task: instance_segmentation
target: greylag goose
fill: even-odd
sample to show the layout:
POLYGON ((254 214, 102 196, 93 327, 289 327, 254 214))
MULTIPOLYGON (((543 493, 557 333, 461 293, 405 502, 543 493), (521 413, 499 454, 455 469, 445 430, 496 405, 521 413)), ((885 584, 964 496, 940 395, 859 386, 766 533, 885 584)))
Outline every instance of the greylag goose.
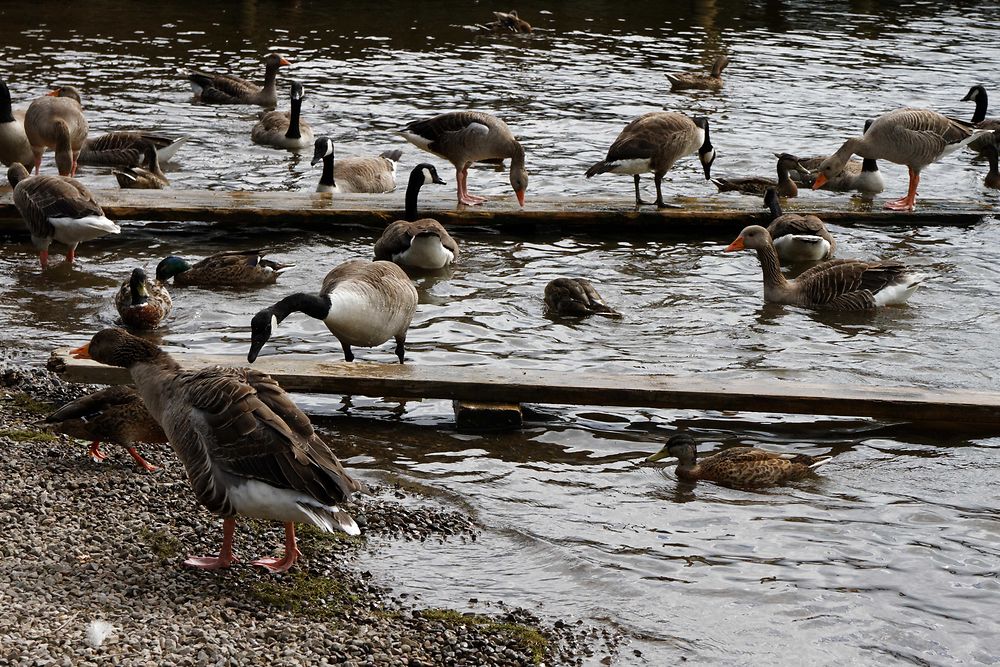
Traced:
POLYGON ((402 151, 397 149, 385 151, 376 157, 353 157, 343 158, 335 161, 334 144, 330 137, 325 136, 316 139, 311 166, 323 161, 323 170, 316 191, 338 193, 384 193, 393 191, 396 186, 396 170, 402 151))
POLYGON ((671 89, 675 91, 691 89, 719 90, 723 87, 722 70, 729 64, 729 58, 725 55, 719 55, 714 62, 710 74, 690 73, 671 73, 665 75, 671 84, 671 89))
POLYGON ((519 17, 517 11, 512 9, 508 12, 493 12, 495 20, 489 24, 477 26, 482 32, 501 33, 532 33, 532 27, 529 23, 519 17))
POLYGON ((117 234, 121 231, 120 227, 105 217, 101 208, 87 189, 78 181, 69 177, 45 176, 29 176, 25 167, 20 163, 16 163, 7 170, 8 180, 13 188, 13 202, 24 220, 34 243, 39 252, 39 260, 43 270, 48 267, 48 249, 53 240, 69 246, 65 261, 73 263, 77 244, 111 233, 117 234))
POLYGON ((804 167, 799 164, 798 158, 786 153, 782 154, 775 154, 777 158, 777 180, 763 177, 746 177, 729 179, 723 178, 711 179, 720 192, 737 191, 748 194, 763 195, 769 189, 775 190, 780 197, 798 197, 798 187, 790 175, 790 171, 805 171, 804 167))
POLYGON ((684 432, 671 437, 661 450, 645 459, 650 462, 673 458, 679 460, 675 471, 679 480, 689 482, 703 480, 734 488, 756 488, 781 484, 806 478, 815 474, 816 469, 829 462, 832 457, 828 456, 815 457, 803 454, 784 454, 751 447, 732 447, 702 459, 697 459, 697 445, 693 438, 684 432))
POLYGON ((276 573, 289 570, 300 555, 296 545, 294 522, 310 523, 328 532, 339 530, 354 536, 361 533, 351 516, 336 506, 363 487, 346 473, 334 453, 314 431, 309 419, 270 376, 247 368, 211 367, 195 371, 183 371, 171 356, 152 343, 119 329, 106 329, 96 334, 89 343, 72 351, 73 356, 128 369, 146 407, 160 425, 184 468, 198 502, 215 514, 224 516, 222 549, 218 556, 189 557, 184 564, 201 569, 222 569, 233 563, 232 543, 237 515, 285 523, 285 557, 257 559, 254 563, 276 573))
POLYGON ((292 312, 301 312, 324 323, 330 331, 341 343, 346 361, 354 361, 352 346, 371 347, 378 346, 392 338, 396 340, 395 352, 402 364, 404 359, 406 333, 416 309, 418 294, 413 284, 403 270, 392 262, 355 259, 340 264, 326 275, 318 294, 295 293, 258 312, 251 320, 251 345, 247 360, 252 363, 272 334, 273 329, 292 312))
POLYGON ((135 387, 120 385, 103 389, 65 404, 45 419, 53 431, 77 438, 92 441, 88 453, 95 462, 104 461, 108 456, 100 450, 100 442, 109 442, 123 446, 134 460, 149 473, 159 470, 140 455, 134 443, 166 444, 167 438, 160 426, 146 409, 135 387))
POLYGON ((887 305, 900 304, 908 299, 925 277, 912 271, 903 264, 895 261, 871 262, 849 259, 829 260, 808 269, 793 280, 786 279, 782 273, 778 256, 767 229, 755 225, 744 228, 740 234, 724 251, 729 252, 746 249, 756 250, 763 272, 765 302, 841 310, 865 310, 887 305))
POLYGON ((313 141, 313 131, 309 124, 300 118, 301 106, 305 95, 303 86, 294 80, 291 84, 290 103, 290 111, 286 112, 272 111, 265 112, 251 130, 251 138, 254 143, 267 145, 287 149, 298 149, 310 145, 313 141))
POLYGON ((441 114, 425 120, 411 122, 399 132, 405 139, 419 148, 450 161, 455 168, 459 204, 476 205, 485 202, 485 198, 469 194, 467 185, 468 170, 473 162, 511 158, 509 181, 520 206, 524 205, 525 192, 528 184, 524 150, 507 125, 501 120, 487 113, 466 111, 441 114))
POLYGON ((77 160, 87 136, 88 124, 83 114, 80 94, 73 86, 64 86, 55 89, 45 96, 34 100, 27 109, 24 120, 24 128, 34 156, 35 174, 39 173, 42 156, 46 148, 54 148, 56 164, 60 175, 75 175, 77 160))
MULTIPOLYGON (((839 192, 858 191, 863 197, 870 198, 884 190, 884 180, 875 159, 865 158, 861 161, 850 159, 839 174, 826 180, 820 189, 839 192)), ((819 166, 830 156, 822 156, 799 160, 799 164, 809 173, 798 171, 792 174, 792 179, 806 183, 811 187, 818 175, 819 166)), ((867 118, 864 128, 866 133, 874 121, 867 118)))
POLYGON ((169 186, 169 182, 165 175, 160 168, 156 149, 153 144, 147 142, 143 148, 144 161, 148 165, 148 169, 136 166, 113 171, 119 185, 122 189, 162 189, 169 186))
POLYGON ((277 107, 276 79, 278 70, 281 66, 291 65, 288 61, 278 53, 270 53, 264 58, 265 68, 265 78, 263 87, 230 74, 214 74, 195 69, 189 69, 189 78, 194 95, 204 103, 213 104, 253 104, 268 108, 277 107))
POLYGON ((587 279, 579 278, 556 278, 548 283, 544 290, 544 301, 549 314, 563 316, 575 316, 579 317, 597 314, 615 318, 622 317, 619 313, 607 305, 601 296, 587 279))
POLYGON ((258 249, 242 251, 226 251, 209 256, 192 265, 183 258, 176 256, 168 256, 159 262, 156 269, 156 279, 160 282, 168 282, 172 277, 175 285, 193 285, 207 287, 219 287, 236 288, 261 286, 275 283, 280 275, 295 267, 263 258, 268 251, 258 249))
POLYGON ((11 98, 9 90, 5 82, 0 79, 0 162, 7 166, 11 166, 16 162, 29 166, 33 164, 34 154, 24 129, 24 111, 13 111, 11 98))
MULTIPOLYGON (((1000 129, 1000 118, 986 118, 988 107, 988 95, 986 89, 981 85, 973 85, 961 101, 974 101, 976 106, 971 122, 979 129, 996 130, 1000 129)), ((984 152, 991 143, 991 136, 982 136, 975 139, 968 144, 969 148, 980 153, 984 152)))
POLYGON ((907 195, 900 199, 886 203, 884 207, 892 210, 909 211, 914 210, 921 169, 973 140, 979 133, 973 131, 971 124, 951 118, 927 109, 901 108, 886 113, 876 119, 862 137, 849 139, 832 155, 820 164, 818 177, 811 188, 818 189, 828 180, 842 172, 850 157, 855 153, 865 158, 882 159, 907 166, 909 171, 909 186, 907 195))
POLYGON ((188 136, 174 138, 148 131, 112 131, 94 138, 87 138, 78 159, 79 164, 100 166, 131 167, 141 166, 145 158, 145 144, 150 143, 155 147, 157 159, 160 163, 165 163, 172 159, 181 145, 188 141, 188 136))
POLYGON ((140 268, 135 268, 128 279, 122 283, 114 299, 115 306, 124 324, 130 328, 140 330, 151 330, 157 328, 169 314, 172 308, 172 300, 166 288, 162 283, 149 281, 144 270, 140 268))
POLYGON ((634 176, 636 207, 646 203, 641 199, 639 189, 640 174, 652 171, 657 193, 656 206, 661 209, 667 206, 663 200, 661 186, 663 177, 678 159, 697 150, 706 180, 710 179, 710 172, 716 153, 710 141, 709 122, 706 117, 690 118, 677 112, 652 112, 643 115, 630 122, 620 133, 609 149, 606 158, 590 167, 586 172, 586 178, 603 173, 630 174, 634 176))
POLYGON ((398 220, 388 225, 374 245, 374 259, 392 261, 401 265, 424 270, 440 270, 455 261, 459 254, 458 245, 439 222, 430 218, 417 219, 417 199, 421 187, 428 183, 445 184, 438 176, 435 166, 428 163, 423 163, 413 167, 406 190, 406 208, 403 220, 398 220))
POLYGON ((764 196, 764 205, 770 209, 772 220, 767 228, 779 257, 783 261, 793 262, 826 260, 832 257, 836 247, 836 242, 821 219, 814 215, 783 214, 778 196, 773 188, 768 188, 764 196))

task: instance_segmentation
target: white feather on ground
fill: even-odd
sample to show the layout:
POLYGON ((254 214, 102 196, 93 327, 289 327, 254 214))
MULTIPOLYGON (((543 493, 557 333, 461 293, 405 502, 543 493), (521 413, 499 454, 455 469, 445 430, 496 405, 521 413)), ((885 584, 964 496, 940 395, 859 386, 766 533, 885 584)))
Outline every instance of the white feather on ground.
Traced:
POLYGON ((114 626, 107 622, 102 620, 94 620, 89 623, 86 629, 86 641, 92 648, 99 648, 103 643, 114 631, 114 626))

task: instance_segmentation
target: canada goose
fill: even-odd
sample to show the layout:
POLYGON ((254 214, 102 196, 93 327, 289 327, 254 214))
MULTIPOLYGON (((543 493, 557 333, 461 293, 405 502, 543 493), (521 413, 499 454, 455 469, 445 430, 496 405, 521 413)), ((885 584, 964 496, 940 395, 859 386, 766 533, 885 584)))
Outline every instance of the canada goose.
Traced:
POLYGON ((123 446, 137 463, 148 472, 156 472, 159 468, 146 461, 138 452, 134 443, 164 444, 168 440, 159 425, 146 409, 136 389, 130 386, 119 385, 105 388, 66 404, 45 418, 51 430, 72 437, 92 441, 88 453, 95 462, 102 461, 108 457, 100 450, 100 442, 110 442, 123 446))
POLYGON ((176 361, 156 345, 119 329, 106 329, 96 334, 89 343, 72 351, 73 356, 127 369, 146 407, 160 425, 184 468, 197 500, 210 511, 225 518, 223 545, 219 556, 187 558, 185 565, 203 569, 227 568, 233 560, 232 545, 236 515, 284 522, 286 539, 284 559, 263 558, 253 562, 273 572, 286 572, 300 555, 296 545, 294 522, 310 523, 326 531, 340 530, 353 536, 361 533, 355 521, 336 505, 363 488, 346 473, 335 455, 314 431, 309 419, 270 376, 247 368, 210 367, 195 371, 182 371, 176 361))
POLYGON ((325 136, 317 138, 314 145, 314 155, 310 165, 323 161, 323 170, 316 192, 353 193, 385 193, 394 190, 396 186, 396 168, 403 151, 397 149, 384 151, 377 157, 351 157, 334 160, 334 143, 330 137, 325 136))
POLYGON ((290 103, 290 111, 286 112, 272 111, 265 112, 251 130, 251 138, 254 143, 267 145, 287 149, 297 149, 310 145, 313 141, 313 131, 309 124, 300 118, 301 105, 305 95, 303 86, 294 80, 291 84, 290 103))
POLYGON ((206 287, 247 287, 267 285, 275 283, 280 275, 295 267, 263 258, 268 251, 258 249, 242 251, 226 251, 209 256, 197 262, 193 265, 179 256, 168 256, 159 262, 156 269, 156 280, 164 283, 173 278, 175 286, 195 285, 206 287))
POLYGON ((723 86, 723 81, 721 75, 722 70, 729 64, 729 58, 725 55, 719 55, 714 62, 710 74, 688 73, 672 73, 666 75, 671 84, 671 89, 675 91, 691 89, 720 90, 723 86))
POLYGON ((157 133, 144 131, 112 131, 94 138, 88 138, 85 142, 78 160, 79 164, 101 166, 130 167, 142 166, 145 159, 145 143, 154 144, 158 162, 165 163, 172 159, 181 145, 188 141, 189 137, 172 138, 157 133))
POLYGON ((214 74, 195 69, 189 69, 189 78, 194 95, 204 103, 213 104, 253 104, 268 108, 277 107, 276 78, 279 67, 292 64, 279 54, 271 53, 264 58, 265 68, 265 79, 262 87, 230 74, 214 74))
MULTIPOLYGON (((975 101, 976 109, 970 121, 979 129, 996 130, 1000 129, 1000 118, 986 118, 988 107, 988 97, 986 89, 981 85, 973 85, 961 101, 975 101)), ((991 138, 985 135, 975 139, 968 144, 969 149, 983 153, 991 142, 991 138)))
POLYGON ((639 189, 640 173, 653 172, 657 194, 656 207, 661 208, 668 206, 663 201, 661 185, 664 174, 671 169, 674 163, 684 155, 697 151, 703 168, 706 180, 710 179, 710 172, 716 153, 710 141, 709 122, 706 117, 689 118, 683 114, 672 112, 652 112, 643 115, 630 122, 620 133, 609 149, 606 158, 590 167, 586 172, 587 178, 604 172, 634 175, 636 207, 648 203, 641 200, 639 189))
POLYGON ((865 158, 882 159, 907 166, 909 171, 909 190, 905 197, 885 204, 885 208, 903 211, 912 211, 915 207, 917 189, 920 179, 920 172, 923 168, 973 140, 978 135, 969 123, 948 117, 927 109, 901 108, 886 113, 876 119, 862 137, 849 139, 832 155, 821 163, 818 177, 811 188, 818 189, 829 179, 841 172, 849 159, 855 153, 865 158))
POLYGON ((74 87, 63 86, 32 102, 27 109, 24 120, 24 128, 34 156, 35 174, 39 173, 42 156, 46 148, 55 149, 55 160, 60 175, 75 175, 77 160, 87 136, 88 124, 83 114, 80 95, 74 87))
POLYGON ((711 179, 720 192, 737 191, 748 194, 763 195, 769 189, 775 190, 780 197, 798 197, 798 188, 790 175, 790 170, 799 171, 805 171, 795 156, 783 152, 783 154, 774 154, 777 158, 777 180, 763 177, 748 177, 728 179, 724 178, 711 179))
POLYGON ((556 278, 548 283, 544 290, 544 301, 548 312, 553 315, 568 316, 577 316, 602 315, 615 318, 621 317, 620 313, 609 307, 590 282, 582 278, 556 278))
POLYGON ((43 176, 30 176, 22 163, 16 163, 7 170, 8 179, 13 189, 13 202, 24 220, 31 236, 32 241, 39 251, 39 258, 42 270, 48 267, 48 248, 53 239, 70 247, 65 261, 73 263, 77 244, 111 233, 116 234, 121 232, 120 227, 105 217, 101 208, 87 189, 78 181, 69 177, 43 176))
POLYGON ((143 147, 144 162, 148 165, 148 169, 140 167, 128 167, 120 170, 116 169, 112 171, 120 187, 124 189, 162 189, 169 186, 169 181, 160 168, 155 146, 151 143, 147 142, 143 147))
POLYGON ((983 154, 987 157, 989 164, 989 170, 984 182, 987 188, 1000 189, 1000 170, 998 170, 998 145, 994 142, 986 145, 983 149, 983 154))
POLYGON ((777 194, 773 188, 768 188, 764 196, 764 206, 770 209, 772 221, 767 228, 780 259, 787 262, 816 261, 830 259, 836 247, 836 242, 821 219, 814 215, 783 214, 777 194))
POLYGON ((786 279, 782 273, 778 256, 767 229, 755 225, 744 228, 736 239, 726 248, 726 252, 748 249, 756 250, 763 272, 765 302, 841 310, 865 310, 887 305, 899 304, 906 301, 925 277, 914 273, 903 264, 895 261, 871 262, 848 259, 828 260, 808 269, 793 280, 786 279))
MULTIPOLYGON (((875 159, 865 158, 861 161, 850 159, 839 174, 826 179, 820 189, 840 192, 857 191, 865 197, 870 198, 884 190, 884 180, 875 159)), ((800 159, 799 163, 808 173, 800 171, 792 173, 791 178, 811 186, 815 182, 820 165, 830 156, 822 156, 804 159, 800 159)), ((867 119, 864 128, 866 133, 875 120, 867 119)))
POLYGON ((473 162, 507 158, 511 159, 509 182, 517 198, 519 205, 523 207, 528 180, 524 150, 507 125, 501 120, 487 113, 465 111, 445 113, 423 120, 411 122, 399 132, 407 141, 421 149, 448 160, 455 168, 459 204, 478 205, 487 199, 469 193, 467 184, 468 170, 473 162))
POLYGON ((488 24, 478 26, 481 32, 504 33, 532 33, 532 27, 529 23, 519 17, 517 11, 512 9, 508 12, 493 12, 495 20, 488 24))
POLYGON ((697 445, 693 438, 684 432, 671 437, 660 451, 647 458, 648 463, 674 457, 679 461, 675 471, 680 480, 691 482, 702 480, 714 482, 724 486, 739 488, 752 488, 776 485, 806 478, 814 474, 817 469, 831 460, 830 456, 815 457, 803 454, 785 454, 749 447, 734 447, 697 460, 697 445))
POLYGON ((132 329, 149 330, 156 329, 169 314, 172 308, 172 300, 166 288, 162 283, 149 281, 144 270, 140 268, 135 268, 128 279, 122 283, 114 299, 115 306, 124 324, 132 329))
POLYGON ((417 201, 420 188, 428 183, 443 184, 433 164, 423 163, 413 167, 406 190, 406 208, 403 220, 398 220, 388 225, 374 245, 374 256, 376 260, 392 261, 398 264, 424 270, 440 270, 456 260, 459 254, 458 245, 439 222, 430 218, 417 219, 417 201))
POLYGON ((11 98, 9 90, 5 82, 0 79, 0 162, 6 166, 10 166, 17 162, 27 166, 33 164, 34 154, 24 128, 25 111, 13 111, 11 98))
POLYGON ((251 345, 247 360, 252 363, 272 334, 272 330, 292 312, 300 312, 324 322, 330 331, 341 343, 346 361, 354 361, 352 346, 371 347, 379 345, 394 337, 396 343, 395 352, 402 364, 404 359, 406 333, 416 309, 418 294, 413 284, 401 268, 392 262, 355 259, 340 264, 327 274, 318 294, 296 293, 257 313, 251 320, 251 345))

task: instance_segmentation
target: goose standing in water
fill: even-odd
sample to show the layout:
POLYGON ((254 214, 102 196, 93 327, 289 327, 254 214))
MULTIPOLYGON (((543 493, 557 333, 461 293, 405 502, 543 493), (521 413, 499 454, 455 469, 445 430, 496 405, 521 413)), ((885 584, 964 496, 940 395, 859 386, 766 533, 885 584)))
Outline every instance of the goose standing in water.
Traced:
POLYGON ((16 162, 27 166, 33 164, 34 154, 30 143, 25 132, 24 123, 25 112, 12 110, 12 102, 9 90, 5 82, 0 79, 0 162, 6 166, 11 166, 16 162))
POLYGON ((665 75, 671 84, 671 89, 675 91, 691 89, 718 90, 723 88, 722 70, 730 63, 727 55, 719 55, 713 64, 710 74, 690 73, 673 73, 665 75))
POLYGON ((77 163, 87 165, 123 167, 137 167, 142 165, 146 159, 145 144, 152 144, 155 148, 157 159, 160 163, 168 162, 176 153, 179 147, 189 140, 188 136, 174 138, 152 132, 142 131, 112 131, 97 137, 86 139, 77 163))
POLYGON ((172 308, 172 300, 166 288, 162 283, 149 281, 144 270, 140 268, 135 268, 128 279, 123 282, 115 296, 114 303, 123 323, 130 328, 140 330, 151 330, 157 328, 169 314, 172 308))
POLYGON ((39 174, 42 156, 47 147, 55 150, 55 159, 59 174, 65 176, 75 176, 78 158, 88 133, 88 124, 83 114, 80 94, 72 85, 56 88, 45 96, 32 101, 25 114, 24 123, 25 132, 31 146, 34 158, 35 174, 39 174))
MULTIPOLYGON (((971 121, 977 128, 989 130, 1000 130, 1000 118, 987 118, 988 102, 988 93, 983 85, 973 85, 961 101, 974 101, 976 107, 971 121)), ((968 144, 969 148, 977 152, 984 153, 992 141, 991 136, 985 135, 975 139, 968 144)))
POLYGON ((487 113, 466 111, 445 113, 424 120, 411 122, 399 132, 405 139, 419 148, 449 161, 455 167, 458 199, 460 204, 473 205, 483 203, 487 199, 469 193, 467 182, 469 167, 475 162, 511 159, 509 181, 519 203, 523 207, 528 180, 524 150, 507 125, 501 120, 487 113))
POLYGON ((106 329, 96 334, 88 344, 72 351, 73 356, 128 369, 146 407, 160 425, 184 468, 197 500, 210 511, 223 517, 223 546, 218 556, 190 557, 185 565, 208 570, 228 567, 235 560, 232 550, 237 515, 285 523, 285 555, 282 559, 260 558, 253 563, 275 573, 289 570, 298 559, 294 522, 310 523, 326 531, 339 530, 354 536, 361 533, 353 518, 337 506, 363 487, 346 473, 332 450, 315 433, 308 418, 270 376, 247 368, 210 367, 196 371, 182 371, 176 361, 157 346, 120 329, 106 329))
POLYGON ((327 136, 316 138, 311 166, 323 161, 323 171, 315 192, 350 193, 384 193, 393 191, 396 186, 396 176, 397 166, 403 151, 397 149, 384 151, 377 157, 351 157, 335 160, 335 152, 333 140, 327 136))
POLYGON ((821 219, 814 215, 800 215, 782 212, 778 196, 773 188, 768 188, 764 196, 764 206, 770 209, 772 221, 767 228, 779 257, 783 261, 793 262, 826 260, 832 257, 836 246, 836 242, 821 219))
POLYGON ((280 275, 295 267, 264 259, 268 251, 258 249, 243 251, 226 251, 209 256, 197 262, 193 265, 181 257, 169 256, 159 262, 156 269, 156 280, 165 283, 173 278, 175 285, 184 286, 194 285, 206 287, 218 287, 237 288, 261 286, 275 283, 280 275))
POLYGON ((800 172, 805 170, 796 157, 786 153, 774 155, 778 158, 776 168, 777 180, 761 177, 748 177, 728 179, 724 178, 711 179, 720 192, 737 191, 747 194, 764 195, 768 189, 776 190, 777 194, 782 197, 798 197, 798 187, 790 175, 790 171, 800 172))
POLYGON ((159 165, 157 149, 154 144, 147 142, 143 147, 144 162, 148 165, 148 169, 138 166, 112 170, 120 187, 124 189, 162 189, 169 186, 169 182, 159 165))
POLYGON ((309 124, 300 119, 301 105, 305 95, 303 86, 294 80, 291 84, 290 101, 290 111, 286 112, 272 111, 265 112, 251 130, 251 138, 254 143, 272 146, 287 149, 297 149, 305 147, 313 143, 313 131, 309 124))
POLYGON ((402 269, 392 262, 355 259, 340 264, 327 274, 318 294, 295 293, 258 312, 251 320, 251 345, 247 361, 253 363, 277 326, 292 312, 301 312, 324 323, 330 331, 341 343, 346 361, 354 361, 352 346, 371 347, 378 346, 392 338, 396 340, 395 352, 401 364, 404 360, 406 333, 416 309, 418 296, 414 285, 402 269))
POLYGON ((548 312, 553 315, 582 317, 592 315, 602 315, 615 318, 622 317, 619 313, 607 305, 601 296, 588 280, 581 278, 556 278, 548 283, 544 290, 544 301, 548 312))
POLYGON ((265 78, 263 87, 229 74, 214 74, 191 68, 188 76, 194 96, 205 104, 252 104, 272 109, 277 106, 276 80, 278 68, 292 64, 279 54, 271 53, 264 58, 265 66, 265 78))
POLYGON ((404 218, 388 225, 374 246, 374 259, 392 261, 401 265, 424 270, 438 270, 446 267, 456 260, 459 254, 458 245, 439 222, 430 218, 417 219, 417 199, 421 187, 428 183, 444 184, 433 165, 423 162, 412 169, 406 191, 406 206, 404 218))
POLYGON ((652 112, 643 115, 632 121, 624 128, 609 149, 606 158, 590 167, 586 172, 587 178, 603 173, 629 174, 634 176, 636 207, 646 204, 641 198, 639 188, 640 173, 652 172, 657 193, 656 206, 661 209, 667 207, 662 195, 662 179, 678 159, 690 153, 697 152, 707 181, 710 177, 711 167, 717 153, 710 141, 709 122, 705 117, 690 118, 677 112, 652 112))

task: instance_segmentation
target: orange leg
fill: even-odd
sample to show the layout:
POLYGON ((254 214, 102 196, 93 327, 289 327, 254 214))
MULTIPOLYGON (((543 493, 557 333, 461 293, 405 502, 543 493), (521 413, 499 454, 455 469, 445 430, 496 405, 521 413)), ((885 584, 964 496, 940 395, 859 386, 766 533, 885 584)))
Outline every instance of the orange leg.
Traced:
POLYGON ((253 562, 254 565, 262 566, 274 573, 280 573, 288 571, 296 561, 301 554, 297 548, 296 543, 294 523, 288 521, 285 525, 285 555, 282 559, 268 558, 262 558, 253 562))
POLYGON ((44 271, 48 266, 48 249, 39 252, 39 259, 41 267, 44 271))
POLYGON ((228 568, 231 564, 237 560, 232 553, 233 539, 235 527, 235 518, 226 518, 223 523, 224 533, 222 548, 218 557, 213 556, 197 557, 190 557, 184 561, 185 565, 201 569, 210 570, 228 568))
POLYGON ((92 442, 88 453, 92 459, 96 462, 100 462, 106 459, 107 457, 99 448, 100 442, 96 440, 92 442))
POLYGON ((75 260, 75 247, 71 247, 66 256, 66 262, 71 263, 75 260))
POLYGON ((469 163, 462 168, 456 170, 456 179, 458 186, 458 197, 460 203, 468 205, 477 205, 486 201, 486 198, 481 197, 469 194, 467 184, 469 163))
POLYGON ((902 211, 913 211, 915 207, 915 203, 920 176, 918 172, 909 167, 909 184, 907 196, 900 199, 889 202, 884 205, 886 209, 902 211))
POLYGON ((149 473, 156 473, 160 468, 151 464, 140 455, 135 447, 128 447, 127 450, 134 460, 149 473))

